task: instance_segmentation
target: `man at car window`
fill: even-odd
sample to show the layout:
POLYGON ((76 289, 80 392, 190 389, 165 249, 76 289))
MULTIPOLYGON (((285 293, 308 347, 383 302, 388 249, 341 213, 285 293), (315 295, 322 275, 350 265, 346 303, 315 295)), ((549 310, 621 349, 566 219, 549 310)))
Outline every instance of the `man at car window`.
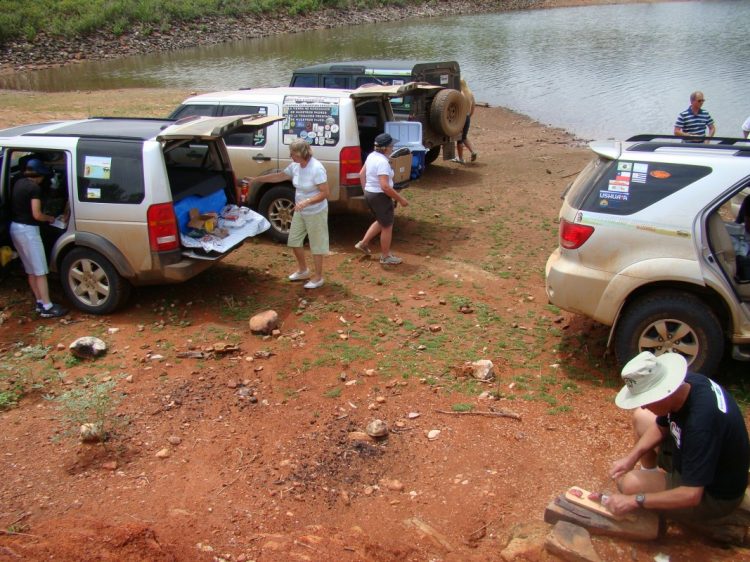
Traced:
POLYGON ((714 137, 716 128, 713 120, 710 115, 703 107, 705 100, 704 94, 699 91, 695 91, 690 96, 690 106, 679 114, 674 127, 674 135, 679 136, 702 137, 714 137), (708 128, 708 134, 705 133, 708 128))
POLYGON ((728 515, 741 504, 747 487, 750 464, 750 444, 743 416, 732 396, 714 381, 702 375, 688 372, 686 359, 678 353, 664 353, 657 357, 646 350, 632 359, 622 368, 622 377, 625 384, 614 400, 619 408, 633 409, 633 423, 637 443, 626 456, 614 462, 609 473, 616 482, 620 492, 609 497, 606 505, 614 514, 623 514, 641 508, 656 510, 675 520, 694 523, 707 521, 728 515), (640 460, 641 469, 634 469, 640 460))
POLYGON ((41 183, 52 172, 40 159, 32 158, 26 164, 24 175, 13 186, 11 196, 11 217, 10 236, 26 271, 29 285, 36 299, 36 310, 41 317, 48 318, 64 316, 68 312, 58 304, 53 304, 50 299, 47 278, 48 268, 46 255, 40 232, 40 224, 55 222, 55 217, 42 212, 41 191, 41 183))

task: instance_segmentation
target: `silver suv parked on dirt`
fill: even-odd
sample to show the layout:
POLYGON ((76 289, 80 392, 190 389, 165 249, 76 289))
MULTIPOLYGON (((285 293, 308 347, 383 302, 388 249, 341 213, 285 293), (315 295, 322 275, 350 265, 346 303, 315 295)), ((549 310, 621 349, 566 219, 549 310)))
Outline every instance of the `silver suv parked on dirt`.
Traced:
POLYGON ((728 341, 736 359, 750 360, 750 273, 747 258, 749 233, 736 217, 737 199, 750 184, 750 142, 742 139, 716 138, 706 143, 693 143, 669 136, 641 135, 624 141, 595 142, 590 145, 596 156, 567 189, 560 213, 559 244, 546 263, 546 290, 551 303, 612 327, 608 344, 613 344, 617 361, 624 362, 644 349, 658 354, 676 351, 686 357, 692 369, 709 374, 717 369, 728 341))
POLYGON ((256 214, 258 221, 248 221, 210 246, 188 237, 201 230, 190 230, 191 211, 196 210, 201 214, 218 213, 228 204, 236 201, 235 179, 222 135, 234 133, 253 134, 278 119, 266 117, 251 119, 234 116, 220 118, 196 117, 181 123, 156 119, 103 118, 24 125, 0 131, 0 205, 2 225, 7 225, 11 191, 30 158, 42 160, 54 173, 43 186, 42 203, 46 212, 56 217, 69 208, 69 220, 59 228, 41 226, 51 271, 58 271, 66 297, 79 309, 96 314, 110 313, 126 301, 131 286, 180 282, 193 277, 227 255, 248 237, 268 228, 267 222, 256 214))

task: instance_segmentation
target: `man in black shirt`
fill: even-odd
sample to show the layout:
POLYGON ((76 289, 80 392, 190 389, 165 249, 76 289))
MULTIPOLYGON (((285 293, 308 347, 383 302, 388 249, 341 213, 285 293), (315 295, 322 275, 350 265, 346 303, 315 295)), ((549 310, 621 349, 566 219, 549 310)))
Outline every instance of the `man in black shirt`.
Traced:
POLYGON ((41 317, 47 318, 64 316, 68 312, 62 307, 50 301, 47 279, 48 268, 46 256, 39 228, 41 224, 54 222, 55 218, 42 212, 41 195, 41 184, 44 178, 51 173, 41 160, 32 157, 26 164, 24 175, 12 186, 11 201, 11 219, 10 232, 12 240, 26 271, 29 285, 36 299, 36 309, 41 317))
POLYGON ((616 404, 623 409, 634 409, 635 446, 626 456, 613 463, 610 475, 616 482, 621 493, 611 495, 606 505, 614 514, 624 514, 639 507, 663 511, 669 518, 695 522, 705 521, 728 515, 741 504, 747 486, 750 463, 750 445, 744 419, 734 399, 718 384, 703 375, 688 373, 686 359, 677 353, 666 353, 657 357, 649 352, 643 352, 626 364, 621 373, 626 385, 616 396, 616 404), (641 470, 632 470, 640 459, 641 470))

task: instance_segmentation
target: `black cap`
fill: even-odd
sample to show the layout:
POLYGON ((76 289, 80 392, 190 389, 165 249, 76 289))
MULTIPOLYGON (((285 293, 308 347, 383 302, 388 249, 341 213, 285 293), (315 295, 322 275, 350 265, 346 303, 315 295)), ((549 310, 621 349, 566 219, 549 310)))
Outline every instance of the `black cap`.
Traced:
POLYGON ((374 141, 375 147, 386 147, 391 145, 398 141, 398 139, 394 139, 389 133, 381 133, 375 137, 374 141))
POLYGON ((41 160, 37 159, 30 159, 26 164, 26 172, 30 172, 40 176, 44 176, 51 175, 52 172, 50 170, 41 160))

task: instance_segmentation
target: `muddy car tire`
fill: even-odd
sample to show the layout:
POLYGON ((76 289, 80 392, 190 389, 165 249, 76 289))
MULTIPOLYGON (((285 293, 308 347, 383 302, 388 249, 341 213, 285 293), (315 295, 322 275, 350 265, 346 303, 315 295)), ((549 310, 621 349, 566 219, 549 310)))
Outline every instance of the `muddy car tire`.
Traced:
POLYGON ((99 253, 88 248, 76 248, 66 255, 61 264, 60 279, 67 298, 75 307, 88 313, 100 315, 111 313, 127 301, 131 287, 127 280, 122 277, 108 260, 99 253))
POLYGON ((459 91, 451 89, 445 89, 439 91, 435 96, 432 102, 430 110, 430 124, 438 133, 447 136, 454 136, 458 135, 462 132, 465 122, 466 116, 463 109, 463 96, 459 91))
POLYGON ((271 226, 268 232, 273 239, 279 242, 286 243, 288 236, 294 211, 295 199, 295 191, 293 187, 286 185, 277 185, 268 190, 261 198, 258 207, 258 212, 270 221, 271 226))
POLYGON ((700 299, 688 293, 678 292, 660 292, 639 299, 628 305, 617 325, 614 342, 616 359, 622 365, 642 351, 650 351, 658 356, 663 353, 674 352, 680 353, 686 358, 690 370, 709 376, 716 372, 724 352, 723 330, 721 324, 712 309, 700 299))

